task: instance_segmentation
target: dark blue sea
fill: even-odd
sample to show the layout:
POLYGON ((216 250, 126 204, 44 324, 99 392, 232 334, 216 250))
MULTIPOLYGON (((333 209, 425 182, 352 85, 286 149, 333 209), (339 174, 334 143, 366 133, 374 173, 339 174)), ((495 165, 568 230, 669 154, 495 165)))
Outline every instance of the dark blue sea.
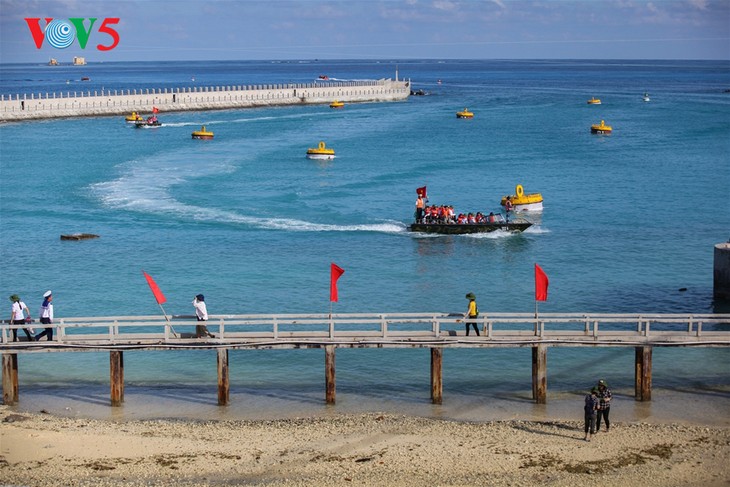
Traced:
MULTIPOLYGON (((329 312, 329 263, 345 268, 334 312, 464 312, 466 292, 476 293, 481 313, 534 311, 533 265, 538 262, 550 278, 549 300, 539 305, 542 312, 727 313, 727 306, 713 301, 713 247, 730 237, 730 62, 686 61, 405 61, 109 63, 82 66, 0 65, 0 95, 118 89, 161 88, 313 82, 321 75, 341 81, 403 77, 428 94, 401 102, 349 104, 341 111, 322 105, 158 114, 163 128, 137 131, 118 116, 0 124, 0 255, 3 265, 0 295, 19 294, 36 316, 44 290, 53 289, 57 317, 152 315, 160 313, 140 270, 150 273, 165 294, 167 314, 190 314, 192 296, 203 292, 211 314, 329 312), (435 237, 408 233, 418 186, 427 186, 431 204, 452 204, 457 211, 498 211, 501 196, 514 193, 516 184, 544 196, 544 210, 525 233, 435 237), (304 152, 322 140, 337 151, 333 161, 308 161, 304 152), (99 240, 60 242, 60 233, 101 234, 99 240), (191 140, 190 133, 204 124, 216 134, 213 141, 191 140), (614 129, 610 136, 591 135, 589 126, 603 120, 614 129), (473 120, 458 120, 454 114, 465 107, 476 114, 473 120), (602 105, 586 104, 590 97, 601 98, 602 105)), ((125 407, 111 411, 107 353, 20 354, 20 409, 108 417, 272 417, 380 410, 462 419, 526 416, 580 416, 580 395, 600 377, 609 381, 619 398, 616 419, 691 418, 690 400, 705 414, 730 405, 730 352, 725 349, 654 349, 654 403, 633 403, 633 349, 554 348, 548 352, 548 407, 531 404, 530 349, 444 351, 444 406, 429 404, 429 350, 337 350, 337 406, 324 407, 323 351, 231 351, 231 407, 217 408, 215 352, 126 352, 125 357, 125 407)))

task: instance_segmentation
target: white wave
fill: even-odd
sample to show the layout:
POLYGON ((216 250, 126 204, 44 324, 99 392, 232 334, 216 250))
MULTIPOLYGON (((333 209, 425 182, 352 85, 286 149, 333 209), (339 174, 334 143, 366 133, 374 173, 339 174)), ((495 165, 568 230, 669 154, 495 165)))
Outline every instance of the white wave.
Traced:
POLYGON ((535 234, 543 234, 550 233, 550 230, 542 228, 540 225, 532 225, 525 230, 524 233, 535 234))
POLYGON ((519 235, 519 233, 499 229, 494 231, 485 233, 478 233, 468 234, 462 235, 466 238, 481 239, 499 239, 519 235))
POLYGON ((143 160, 130 160, 122 166, 123 174, 116 179, 91 185, 88 190, 106 207, 151 215, 166 216, 191 221, 240 225, 258 228, 276 230, 318 232, 352 232, 359 231, 393 233, 405 232, 405 226, 402 222, 389 221, 366 224, 341 225, 312 222, 288 218, 265 218, 229 210, 203 207, 187 204, 177 200, 172 193, 172 188, 196 178, 233 172, 240 161, 225 160, 222 147, 205 150, 205 157, 197 157, 189 152, 169 153, 143 160))

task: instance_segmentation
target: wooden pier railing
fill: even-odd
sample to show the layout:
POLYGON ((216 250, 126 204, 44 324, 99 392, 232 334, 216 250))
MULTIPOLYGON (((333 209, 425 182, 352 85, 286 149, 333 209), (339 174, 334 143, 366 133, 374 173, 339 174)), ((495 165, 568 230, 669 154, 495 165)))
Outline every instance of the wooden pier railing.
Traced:
POLYGON ((196 338, 194 316, 130 316, 59 318, 52 326, 54 333, 52 341, 27 341, 21 328, 28 327, 43 328, 41 324, 11 325, 4 321, 0 329, 0 351, 3 355, 3 398, 5 404, 13 404, 18 398, 17 353, 88 351, 110 351, 111 404, 116 405, 123 403, 123 351, 131 350, 215 349, 218 355, 219 405, 228 404, 228 351, 238 349, 325 348, 326 402, 335 403, 335 348, 393 348, 431 348, 431 398, 434 403, 442 403, 442 349, 447 348, 532 347, 533 397, 539 403, 545 403, 547 394, 547 347, 635 347, 635 399, 644 401, 651 400, 651 355, 653 347, 730 347, 730 314, 639 314, 547 313, 536 316, 530 313, 491 313, 476 319, 482 334, 466 336, 461 315, 444 313, 359 314, 334 314, 214 315, 205 323, 215 338, 196 338), (12 329, 17 329, 20 341, 12 342, 12 329))

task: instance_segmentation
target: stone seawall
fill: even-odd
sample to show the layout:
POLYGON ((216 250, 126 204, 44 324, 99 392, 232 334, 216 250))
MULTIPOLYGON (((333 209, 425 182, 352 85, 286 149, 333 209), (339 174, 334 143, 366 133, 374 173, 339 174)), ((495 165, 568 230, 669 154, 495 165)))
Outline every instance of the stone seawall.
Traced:
POLYGON ((69 117, 117 115, 128 114, 135 110, 143 115, 151 113, 154 106, 161 112, 222 109, 301 104, 322 104, 338 100, 346 103, 395 101, 407 99, 410 94, 410 81, 383 79, 370 81, 346 81, 303 84, 290 84, 200 87, 192 88, 91 91, 0 96, 0 122, 69 117))

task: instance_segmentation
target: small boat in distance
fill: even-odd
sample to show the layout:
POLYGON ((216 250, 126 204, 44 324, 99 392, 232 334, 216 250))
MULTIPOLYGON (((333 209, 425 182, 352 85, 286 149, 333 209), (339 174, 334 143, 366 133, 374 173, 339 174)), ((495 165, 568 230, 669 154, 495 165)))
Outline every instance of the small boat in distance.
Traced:
POLYGON ((330 160, 335 158, 335 153, 334 149, 327 148, 324 141, 320 141, 317 148, 308 148, 306 157, 309 159, 320 160, 330 160))
POLYGON ((329 104, 330 109, 331 108, 342 108, 346 105, 344 103, 337 100, 336 100, 329 104))
POLYGON ((587 104, 599 105, 601 104, 601 100, 594 97, 591 98, 591 99, 587 101, 587 104))
POLYGON ((193 131, 191 135, 193 140, 194 139, 201 139, 206 140, 213 139, 214 137, 214 133, 207 130, 205 126, 203 125, 200 130, 196 131, 193 131))
POLYGON ((135 122, 135 128, 153 128, 162 126, 162 123, 157 119, 156 115, 152 115, 145 120, 140 120, 135 122))
POLYGON ((131 115, 125 117, 125 121, 128 123, 135 123, 139 121, 143 121, 144 119, 135 111, 133 111, 131 115))
POLYGON ((329 80, 329 77, 325 75, 319 75, 319 77, 317 77, 321 80, 329 80))
POLYGON ((605 124, 604 119, 603 121, 602 119, 600 124, 595 124, 591 125, 591 133, 594 134, 605 134, 607 135, 612 133, 612 127, 605 124))
POLYGON ((456 113, 456 117, 459 118, 473 118, 474 116, 475 115, 466 108, 463 109, 465 110, 456 113))
POLYGON ((88 77, 83 77, 82 76, 81 81, 88 81, 91 79, 88 77))
POLYGON ((649 94, 648 93, 644 93, 642 98, 644 102, 649 102, 650 100, 649 94))
POLYGON ((515 194, 502 197, 500 204, 507 209, 507 204, 508 198, 511 205, 511 209, 516 212, 521 211, 533 211, 537 212, 543 210, 543 196, 539 193, 525 194, 523 186, 519 183, 515 188, 515 194))

